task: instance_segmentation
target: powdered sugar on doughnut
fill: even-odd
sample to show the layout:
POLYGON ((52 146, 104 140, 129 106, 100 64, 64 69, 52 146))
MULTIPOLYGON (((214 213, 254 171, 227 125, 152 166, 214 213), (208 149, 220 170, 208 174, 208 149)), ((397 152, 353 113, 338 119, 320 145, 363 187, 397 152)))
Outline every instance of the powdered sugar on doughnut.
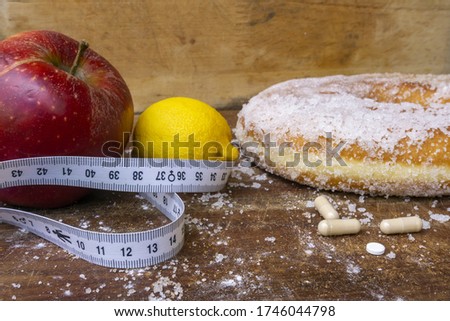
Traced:
MULTIPOLYGON (((340 75, 320 78, 295 79, 272 86, 251 99, 241 112, 241 116, 245 121, 244 127, 249 127, 250 123, 255 124, 264 124, 264 133, 277 133, 280 137, 287 133, 291 136, 302 135, 306 140, 313 141, 329 132, 349 143, 358 142, 359 145, 371 150, 382 150, 392 152, 401 139, 407 137, 415 144, 419 144, 433 134, 432 129, 439 129, 448 136, 450 132, 450 103, 444 104, 439 103, 440 99, 450 97, 450 76, 418 75, 379 74, 344 76, 340 75), (367 97, 374 83, 393 84, 392 95, 396 94, 395 85, 405 81, 427 83, 436 90, 429 104, 433 108, 424 108, 420 105, 408 102, 394 103, 379 102, 367 97)), ((255 126, 256 131, 261 126, 255 126)))
POLYGON ((450 75, 367 74, 350 76, 341 75, 319 78, 294 79, 272 86, 249 100, 239 113, 235 133, 242 146, 243 154, 248 153, 260 167, 291 180, 318 188, 376 195, 429 196, 450 195, 450 75))

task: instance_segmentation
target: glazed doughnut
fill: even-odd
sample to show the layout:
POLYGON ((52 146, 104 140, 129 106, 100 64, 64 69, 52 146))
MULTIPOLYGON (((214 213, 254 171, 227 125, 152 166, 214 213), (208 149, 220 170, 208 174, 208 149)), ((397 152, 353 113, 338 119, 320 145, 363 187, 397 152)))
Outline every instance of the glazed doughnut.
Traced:
POLYGON ((235 134, 241 145, 243 153, 253 157, 257 165, 270 172, 299 183, 322 189, 374 195, 421 196, 450 195, 450 75, 418 75, 393 73, 389 74, 365 74, 349 76, 340 75, 317 78, 294 79, 274 85, 251 98, 239 113, 235 134))

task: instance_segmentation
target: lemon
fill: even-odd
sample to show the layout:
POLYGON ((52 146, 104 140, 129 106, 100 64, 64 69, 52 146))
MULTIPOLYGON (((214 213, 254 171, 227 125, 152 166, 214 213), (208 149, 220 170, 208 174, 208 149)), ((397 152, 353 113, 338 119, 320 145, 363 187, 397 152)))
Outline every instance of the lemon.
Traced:
POLYGON ((192 98, 182 97, 172 97, 157 102, 148 107, 139 117, 134 132, 134 145, 139 153, 138 157, 155 158, 194 159, 231 161, 239 158, 239 152, 231 143, 232 133, 227 121, 216 109, 201 101, 192 98))

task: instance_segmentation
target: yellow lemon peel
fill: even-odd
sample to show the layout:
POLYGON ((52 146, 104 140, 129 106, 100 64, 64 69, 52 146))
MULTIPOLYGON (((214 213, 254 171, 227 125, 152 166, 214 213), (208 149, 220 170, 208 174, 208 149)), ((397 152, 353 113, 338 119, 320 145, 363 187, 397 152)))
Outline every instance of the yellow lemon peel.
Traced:
POLYGON ((139 117, 134 132, 134 145, 137 150, 139 157, 156 158, 194 159, 230 161, 235 160, 239 157, 239 150, 231 144, 232 132, 226 120, 216 109, 205 103, 196 99, 185 97, 172 97, 157 102, 148 107, 139 117))

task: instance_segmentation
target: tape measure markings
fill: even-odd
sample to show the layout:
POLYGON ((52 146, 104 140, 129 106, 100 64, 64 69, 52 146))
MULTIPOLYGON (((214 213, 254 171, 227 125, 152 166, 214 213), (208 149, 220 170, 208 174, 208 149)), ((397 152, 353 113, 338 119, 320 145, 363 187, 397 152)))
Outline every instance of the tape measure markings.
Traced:
POLYGON ((53 157, 31 158, 1 162, 0 171, 1 182, 0 188, 30 185, 54 185, 75 186, 99 189, 132 192, 148 192, 155 191, 155 186, 160 186, 158 192, 173 192, 216 191, 224 188, 230 172, 225 169, 231 169, 232 163, 220 162, 210 163, 198 162, 199 167, 191 167, 192 160, 167 160, 160 162, 148 162, 145 168, 146 163, 141 158, 122 158, 114 161, 115 167, 105 167, 104 164, 111 163, 111 158, 103 157, 94 158, 78 157, 53 157), (214 167, 209 166, 216 163, 214 167))
POLYGON ((124 158, 118 159, 95 157, 63 156, 59 157, 43 157, 20 159, 0 162, 0 188, 30 185, 52 185, 73 186, 107 190, 130 192, 139 192, 172 222, 158 228, 140 232, 118 233, 109 233, 90 231, 71 226, 33 213, 7 208, 0 207, 0 221, 24 228, 37 235, 92 263, 114 268, 134 268, 157 264, 174 256, 180 251, 184 243, 184 203, 175 192, 213 192, 222 189, 226 184, 233 164, 229 162, 204 162, 188 160, 157 160, 134 158, 124 158))

